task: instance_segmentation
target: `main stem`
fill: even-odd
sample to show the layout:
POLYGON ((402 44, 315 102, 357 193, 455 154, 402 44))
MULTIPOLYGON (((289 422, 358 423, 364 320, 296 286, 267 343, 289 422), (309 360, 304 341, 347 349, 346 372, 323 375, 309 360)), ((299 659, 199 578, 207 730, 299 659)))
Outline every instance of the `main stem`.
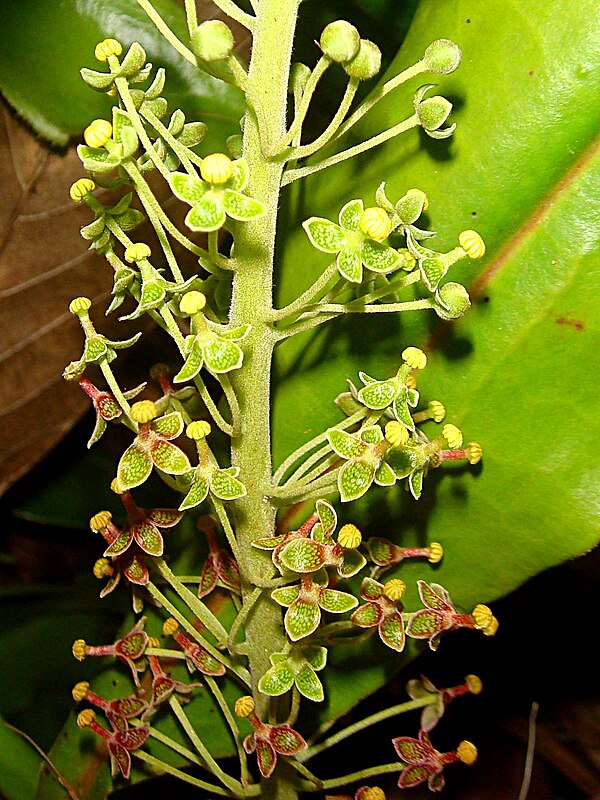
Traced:
MULTIPOLYGON (((252 54, 248 78, 247 101, 250 110, 245 116, 243 152, 249 166, 250 180, 247 193, 265 204, 266 212, 258 221, 241 224, 236 231, 233 291, 230 317, 233 325, 248 323, 253 327, 246 341, 244 367, 237 373, 233 373, 232 384, 240 404, 241 433, 232 439, 232 464, 239 467, 247 492, 245 497, 235 502, 235 529, 239 547, 244 596, 249 595, 255 582, 263 579, 271 566, 267 555, 252 547, 252 540, 275 533, 275 509, 266 498, 272 477, 270 424, 270 379, 275 336, 269 323, 273 309, 272 287, 277 214, 283 164, 278 160, 267 160, 262 154, 285 133, 288 79, 299 0, 261 0, 254 31, 252 54)), ((269 655, 284 648, 285 640, 280 609, 265 591, 257 602, 245 625, 252 685, 259 715, 265 718, 268 698, 262 698, 256 689, 257 682, 270 666, 269 655)), ((270 779, 263 782, 261 797, 265 800, 297 800, 299 794, 289 780, 289 771, 284 763, 280 763, 270 779)))

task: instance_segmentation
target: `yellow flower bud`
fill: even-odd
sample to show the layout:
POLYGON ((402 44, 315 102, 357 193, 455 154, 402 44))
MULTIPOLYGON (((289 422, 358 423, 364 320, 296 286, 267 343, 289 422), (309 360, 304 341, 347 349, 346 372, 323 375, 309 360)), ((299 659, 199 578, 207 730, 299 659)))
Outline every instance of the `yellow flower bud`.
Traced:
POLYGON ((444 405, 440 401, 434 400, 429 402, 428 407, 430 414, 432 419, 437 423, 441 422, 444 418, 446 414, 446 410, 444 405))
POLYGON ((482 455, 482 449, 481 445, 477 442, 472 441, 467 444, 466 448, 467 452, 467 456, 469 463, 473 465, 478 463, 481 459, 482 455))
POLYGON ((118 40, 110 38, 104 40, 96 45, 94 53, 96 59, 101 62, 105 62, 109 56, 114 55, 118 56, 121 55, 123 48, 118 40))
POLYGON ((191 291, 184 294, 180 302, 180 312, 191 315, 200 311, 206 306, 206 298, 204 294, 198 291, 191 291))
POLYGON ((91 709, 85 709, 79 713, 77 717, 77 724, 79 728, 85 728, 90 726, 95 719, 95 712, 91 709))
POLYGON ((192 421, 187 427, 186 434, 189 438, 198 441, 203 439, 210 434, 211 430, 210 424, 206 420, 192 421))
POLYGON ((105 510, 100 512, 99 512, 92 517, 89 522, 90 529, 95 533, 99 533, 103 531, 108 525, 112 521, 112 516, 111 512, 105 510))
POLYGON ((407 428, 403 424, 396 420, 392 420, 385 425, 385 438, 389 443, 395 447, 401 447, 408 441, 409 435, 407 428))
POLYGON ((386 800, 386 795, 384 791, 379 787, 376 786, 367 788, 361 795, 361 800, 386 800))
POLYGON ((91 306, 91 300, 86 297, 78 297, 71 301, 69 308, 70 313, 79 316, 83 316, 87 315, 87 313, 91 306))
POLYGON ((406 381, 405 381, 407 388, 412 389, 416 389, 417 385, 417 382, 415 376, 411 374, 406 377, 406 381))
POLYGON ((233 174, 233 163, 229 157, 222 153, 217 153, 206 156, 202 161, 200 169, 201 177, 210 184, 222 184, 227 182, 233 174))
POLYGON ((388 213, 382 207, 371 207, 364 210, 360 217, 360 229, 369 237, 377 241, 382 241, 389 235, 392 229, 392 224, 388 213))
POLYGON ((121 488, 117 478, 115 478, 111 481, 110 486, 110 488, 113 493, 118 494, 123 494, 123 492, 121 488))
POLYGON ((341 528, 338 535, 338 544, 347 549, 353 549, 358 547, 362 541, 362 535, 359 529, 355 525, 348 523, 341 528))
POLYGON ((400 579, 391 579, 384 584, 384 595, 388 598, 393 601, 399 600, 403 596, 406 589, 406 585, 404 581, 400 579))
POLYGON ((482 604, 478 604, 473 610, 471 615, 473 618, 477 627, 482 630, 486 630, 494 618, 491 609, 486 605, 482 604))
POLYGON ((481 236, 475 231, 471 230, 467 230, 460 233, 459 238, 459 244, 465 251, 470 258, 477 259, 482 258, 486 251, 486 247, 481 236))
POLYGON ((136 243, 127 247, 124 254, 125 260, 129 263, 137 262, 150 257, 151 253, 150 247, 144 243, 136 243))
POLYGON ((110 562, 107 558, 102 557, 96 560, 93 567, 93 573, 94 577, 98 579, 102 579, 113 575, 114 570, 110 562))
POLYGON ((475 763, 478 756, 478 752, 476 746, 472 743, 466 740, 462 740, 458 746, 456 751, 457 755, 461 762, 467 765, 471 765, 475 763))
POLYGON ((481 679, 476 675, 470 674, 465 677, 465 682, 470 692, 476 695, 480 694, 482 690, 483 686, 481 679))
POLYGON ((150 400, 142 400, 133 404, 131 408, 130 415, 132 420, 138 423, 147 423, 149 422, 158 416, 158 411, 154 402, 150 400))
POLYGON ((241 718, 246 718, 254 711, 255 707, 255 702, 251 696, 243 696, 238 699, 235 704, 234 709, 236 715, 241 718))
POLYGON ((88 178, 81 178, 71 185, 69 192, 70 198, 75 202, 81 202, 82 199, 90 193, 94 191, 96 187, 94 181, 88 178))
POLYGON ((444 553, 443 548, 441 544, 437 542, 431 542, 428 547, 429 552, 428 561, 433 564, 438 563, 443 557, 444 553))
POLYGON ((112 127, 111 123, 103 119, 96 119, 85 129, 83 134, 85 142, 89 147, 96 148, 101 148, 112 138, 112 127))
POLYGON ((149 648, 160 648, 160 642, 158 638, 157 637, 149 636, 148 638, 146 647, 149 648))
POLYGON ((73 655, 77 660, 82 661, 84 660, 87 654, 87 645, 84 639, 78 639, 73 643, 72 650, 73 655))
POLYGON ((76 684, 73 688, 71 693, 73 698, 75 702, 81 702, 87 696, 89 688, 89 682, 85 681, 81 681, 76 684))
POLYGON ((177 632, 179 628, 179 624, 173 617, 166 619, 163 625, 162 631, 165 636, 170 636, 177 632))
POLYGON ((499 624, 498 619, 493 615, 491 620, 487 627, 483 631, 484 635, 489 636, 494 636, 498 630, 499 624))
POLYGON ((406 348, 402 353, 402 358, 408 365, 412 369, 417 369, 419 370, 424 369, 427 363, 427 357, 425 353, 418 348, 410 346, 406 348))
POLYGON ((449 447, 452 449, 460 448, 463 441, 463 436, 461 431, 453 424, 446 424, 442 430, 442 434, 448 443, 449 447))

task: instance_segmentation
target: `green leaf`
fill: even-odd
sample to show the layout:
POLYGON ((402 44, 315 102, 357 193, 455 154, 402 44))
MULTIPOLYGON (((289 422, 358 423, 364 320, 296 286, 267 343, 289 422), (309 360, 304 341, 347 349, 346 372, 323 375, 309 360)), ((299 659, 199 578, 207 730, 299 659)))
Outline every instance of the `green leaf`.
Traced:
MULTIPOLYGON (((136 40, 144 47, 155 66, 166 67, 167 77, 166 93, 171 108, 181 107, 190 120, 210 120, 209 132, 203 143, 207 153, 216 152, 226 137, 239 132, 238 121, 243 113, 243 97, 240 91, 210 77, 196 68, 165 43, 160 33, 138 5, 127 0, 113 0, 109 3, 82 3, 77 0, 65 0, 57 4, 46 0, 5 0, 0 6, 0 24, 3 34, 3 46, 0 52, 0 90, 6 98, 37 132, 52 142, 64 147, 72 137, 79 137, 93 118, 110 118, 111 99, 89 88, 79 75, 81 67, 106 70, 94 60, 94 47, 103 39, 114 35, 126 47, 136 40)), ((174 0, 155 0, 154 7, 184 42, 187 38, 184 9, 174 0)))
POLYGON ((6 800, 32 800, 35 794, 38 773, 42 763, 40 756, 30 744, 16 731, 6 726, 0 716, 0 792, 6 800))

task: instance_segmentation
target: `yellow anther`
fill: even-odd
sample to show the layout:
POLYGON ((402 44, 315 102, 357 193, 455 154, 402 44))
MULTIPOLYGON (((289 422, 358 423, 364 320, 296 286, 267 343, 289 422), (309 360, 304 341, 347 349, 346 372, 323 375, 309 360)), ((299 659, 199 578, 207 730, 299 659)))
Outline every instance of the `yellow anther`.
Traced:
POLYGON ((73 698, 76 702, 81 702, 87 696, 89 689, 89 682, 85 681, 81 681, 76 684, 73 688, 71 693, 73 698))
POLYGON ((137 262, 150 257, 151 253, 150 247, 144 243, 136 243, 127 247, 124 254, 125 260, 129 263, 137 262))
POLYGON ((478 676, 473 674, 468 674, 470 675, 465 676, 465 683, 470 692, 476 695, 480 694, 483 688, 483 685, 481 680, 478 676))
POLYGON ((494 636, 498 630, 499 624, 498 619, 493 615, 491 620, 487 627, 483 631, 484 635, 489 636, 494 636))
POLYGON ((77 719, 77 724, 79 728, 85 728, 90 726, 95 719, 95 712, 91 709, 84 709, 78 714, 77 719))
POLYGON ((160 642, 158 638, 157 637, 149 636, 148 638, 146 647, 151 648, 160 648, 160 642))
POLYGON ((83 134, 85 142, 89 147, 96 148, 101 148, 111 139, 113 130, 111 123, 103 119, 96 119, 85 129, 83 134))
POLYGON ((460 742, 457 748, 456 753, 461 762, 467 765, 472 765, 477 761, 478 753, 476 746, 472 743, 466 740, 460 742))
POLYGON ((84 639, 78 639, 73 643, 72 650, 73 655, 77 660, 82 661, 84 660, 87 654, 87 645, 84 639))
POLYGON ((86 297, 78 297, 70 302, 69 309, 70 313, 79 316, 83 316, 87 315, 87 313, 91 306, 91 300, 86 297))
POLYGON ((170 636, 174 634, 179 628, 179 623, 175 619, 171 617, 166 620, 163 624, 162 631, 165 636, 170 636))
POLYGON ((405 381, 407 388, 412 389, 416 389, 417 385, 417 382, 415 376, 411 374, 406 377, 406 381, 405 381))
POLYGON ((241 718, 246 718, 254 711, 255 707, 255 702, 251 696, 243 696, 238 699, 235 704, 234 709, 236 715, 241 718))
POLYGON ((123 490, 121 488, 117 478, 115 478, 111 481, 110 486, 110 488, 113 493, 118 494, 123 494, 123 490))
POLYGON ((395 447, 401 447, 408 441, 409 435, 407 428, 403 424, 396 420, 392 420, 385 425, 385 438, 389 443, 395 447))
POLYGON ((361 795, 361 800, 386 800, 386 795, 384 791, 379 787, 376 786, 367 788, 361 795))
POLYGON ((229 157, 222 153, 215 153, 205 157, 201 163, 200 169, 201 177, 210 184, 222 184, 227 182, 233 175, 233 163, 229 157))
POLYGON ((431 542, 428 547, 429 553, 428 557, 428 561, 433 564, 438 563, 443 558, 444 552, 443 548, 441 544, 437 542, 431 542))
POLYGON ((186 434, 191 440, 200 441, 209 435, 211 431, 211 426, 207 421, 203 420, 191 422, 187 427, 186 434))
POLYGON ((391 579, 384 584, 384 595, 389 599, 393 601, 399 600, 404 594, 406 589, 406 585, 404 581, 400 579, 391 579))
POLYGON ((427 363, 427 357, 425 353, 418 348, 412 346, 406 348, 402 353, 402 358, 408 365, 412 369, 417 369, 419 370, 424 369, 427 363))
POLYGON ((112 516, 111 512, 104 510, 96 514, 90 519, 89 524, 90 528, 93 532, 98 533, 102 532, 108 525, 112 521, 112 516))
POLYGON ((353 549, 358 547, 362 541, 362 535, 359 529, 355 525, 348 523, 341 527, 338 536, 338 544, 347 549, 353 549))
POLYGON ((180 309, 182 313, 191 315, 199 312, 206 306, 206 298, 204 294, 198 291, 191 291, 184 294, 180 302, 180 309))
POLYGON ((478 604, 473 610, 471 615, 477 627, 482 630, 486 630, 491 624, 494 617, 490 608, 486 605, 482 604, 478 604))
POLYGON ((460 448, 463 441, 463 436, 461 431, 453 424, 446 424, 442 430, 442 434, 448 443, 449 447, 452 449, 460 448))
POLYGON ((147 423, 149 422, 158 416, 158 411, 154 402, 150 400, 144 400, 136 402, 132 405, 130 413, 131 418, 134 422, 141 423, 147 423))
POLYGON ((446 410, 444 405, 440 401, 435 400, 428 402, 428 408, 431 418, 437 423, 441 422, 444 418, 446 414, 446 410))
POLYGON ((465 251, 470 258, 477 259, 482 258, 486 251, 486 246, 481 236, 475 230, 467 230, 460 233, 459 238, 459 244, 465 251))
POLYGON ((86 196, 95 190, 96 186, 93 180, 86 178, 81 178, 71 185, 69 192, 70 198, 75 202, 80 202, 86 196))
POLYGON ((359 223, 361 231, 371 238, 377 241, 382 241, 389 235, 392 229, 392 224, 389 215, 383 208, 377 206, 365 209, 361 214, 359 223))
POLYGON ((93 573, 94 577, 98 579, 102 579, 113 575, 114 570, 110 562, 107 558, 102 557, 96 560, 93 567, 93 573))
POLYGON ((109 56, 114 55, 118 56, 121 55, 123 49, 121 44, 116 39, 108 38, 97 44, 94 53, 95 57, 98 61, 105 62, 109 56))
POLYGON ((473 465, 478 463, 481 459, 482 455, 482 447, 478 442, 472 441, 467 444, 466 448, 467 452, 467 456, 469 463, 473 465))

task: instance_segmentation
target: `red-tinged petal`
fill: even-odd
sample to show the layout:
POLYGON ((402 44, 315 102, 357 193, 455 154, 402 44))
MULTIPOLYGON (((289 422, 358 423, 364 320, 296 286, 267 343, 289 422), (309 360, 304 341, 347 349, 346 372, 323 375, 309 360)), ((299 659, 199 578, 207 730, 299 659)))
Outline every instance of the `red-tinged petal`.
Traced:
POLYGON ((115 653, 129 659, 135 659, 140 657, 143 653, 147 645, 148 637, 144 631, 134 629, 131 633, 124 637, 115 644, 115 653))
POLYGON ((398 782, 398 786, 401 788, 410 788, 418 786, 428 779, 431 774, 431 767, 422 764, 420 765, 413 765, 409 766, 401 772, 398 782))
POLYGON ((420 639, 427 639, 440 632, 446 629, 445 619, 443 614, 438 611, 428 609, 424 609, 415 613, 410 619, 407 628, 407 633, 410 637, 420 639))
POLYGON ((428 745, 421 740, 410 737, 397 737, 391 741, 399 757, 408 764, 424 764, 429 762, 435 753, 430 743, 428 745))
POLYGON ((452 605, 448 603, 444 597, 434 591, 433 587, 419 579, 418 584, 419 593, 423 604, 429 608, 444 612, 454 612, 455 610, 452 605))
POLYGON ((275 767, 277 759, 277 755, 272 745, 261 738, 257 737, 256 740, 256 748, 257 760, 260 772, 266 778, 270 777, 275 767))
POLYGON ((177 524, 181 519, 184 514, 176 509, 160 508, 158 509, 152 509, 147 512, 147 518, 153 523, 160 528, 171 527, 177 524))
POLYGON ((445 784, 445 780, 441 770, 435 773, 429 777, 428 784, 430 791, 435 792, 439 792, 443 789, 445 784))
POLYGON ((243 741, 243 746, 246 753, 250 754, 254 752, 256 748, 256 738, 255 733, 251 733, 245 737, 243 741))
POLYGON ((360 594, 365 600, 371 601, 375 601, 383 596, 384 592, 384 586, 379 582, 371 578, 364 578, 361 585, 360 594))
POLYGON ((120 416, 123 411, 113 396, 107 393, 102 393, 94 400, 94 404, 100 416, 106 421, 110 421, 120 416))
POLYGON ((120 571, 116 571, 114 575, 110 578, 98 596, 102 599, 114 590, 120 581, 121 575, 120 571))
POLYGON ((213 557, 209 556, 201 573, 198 591, 198 597, 202 598, 208 595, 215 587, 217 582, 218 576, 213 557))
POLYGON ((107 718, 111 725, 114 731, 126 731, 129 726, 127 720, 113 712, 107 710, 106 714, 107 718))
POLYGON ((219 551, 215 558, 216 567, 218 572, 219 578, 226 586, 234 590, 241 591, 240 571, 236 561, 230 555, 223 551, 219 551))
POLYGON ((306 743, 302 736, 288 725, 277 725, 270 727, 268 737, 269 741, 275 750, 282 755, 286 756, 290 756, 306 748, 306 743))
POLYGON ((402 558, 402 549, 385 538, 377 537, 370 537, 366 544, 372 561, 379 566, 389 566, 399 562, 402 558))
POLYGON ((134 555, 128 565, 123 568, 123 575, 132 583, 143 586, 148 584, 149 580, 149 574, 148 569, 143 560, 136 555, 134 555))
POLYGON ((125 748, 113 742, 109 742, 108 746, 111 762, 111 773, 114 778, 120 771, 125 780, 129 778, 131 767, 131 757, 125 748))
POLYGON ((136 542, 143 551, 152 556, 158 557, 162 555, 164 551, 164 542, 161 534, 154 524, 146 520, 133 527, 133 535, 136 542))
POLYGON ((431 731, 437 724, 440 719, 443 715, 445 710, 445 706, 441 695, 439 695, 436 701, 423 709, 420 722, 421 729, 427 732, 431 731))
POLYGON ((160 675, 155 677, 152 684, 152 706, 156 706, 158 705, 172 695, 175 690, 175 681, 164 675, 160 675))
POLYGON ((116 716, 125 719, 129 719, 133 718, 148 708, 148 704, 142 699, 134 695, 132 695, 127 697, 114 700, 110 702, 110 709, 116 716))
POLYGON ((376 603, 367 603, 356 610, 351 617, 351 621, 356 625, 362 627, 373 627, 380 624, 383 618, 383 610, 376 603))
POLYGON ((124 553, 130 546, 134 536, 133 532, 129 527, 125 527, 119 534, 105 551, 103 556, 110 557, 115 557, 124 553))
POLYGON ((406 639, 405 634, 403 620, 401 614, 396 612, 383 620, 379 627, 379 635, 383 642, 389 647, 397 652, 401 652, 404 648, 406 639))
POLYGON ((124 731, 119 731, 114 734, 114 738, 116 743, 128 750, 135 750, 142 746, 148 738, 150 731, 148 727, 142 726, 129 728, 124 731))
POLYGON ((187 653, 187 654, 195 666, 201 673, 212 676, 219 676, 225 674, 225 666, 208 652, 204 647, 198 645, 187 653))

